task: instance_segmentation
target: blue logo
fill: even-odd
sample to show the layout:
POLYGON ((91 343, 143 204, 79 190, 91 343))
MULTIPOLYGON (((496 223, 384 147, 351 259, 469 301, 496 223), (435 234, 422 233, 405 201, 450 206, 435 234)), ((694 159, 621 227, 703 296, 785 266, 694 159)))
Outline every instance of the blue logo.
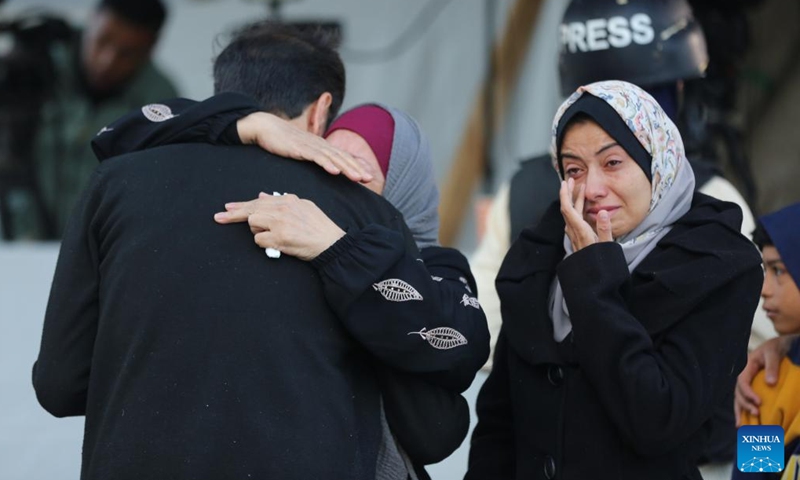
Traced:
POLYGON ((784 468, 784 431, 782 427, 773 425, 758 425, 756 426, 743 426, 738 429, 738 440, 737 463, 738 469, 742 472, 751 472, 755 473, 766 472, 781 472, 784 468))

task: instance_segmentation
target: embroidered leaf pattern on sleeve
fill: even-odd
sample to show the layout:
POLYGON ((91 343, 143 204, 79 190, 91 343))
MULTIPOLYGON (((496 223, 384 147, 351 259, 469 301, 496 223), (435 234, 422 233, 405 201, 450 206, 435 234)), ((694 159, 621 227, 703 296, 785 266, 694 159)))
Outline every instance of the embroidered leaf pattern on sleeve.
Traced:
POLYGON ((178 116, 173 114, 169 106, 161 104, 149 104, 142 107, 141 111, 146 118, 152 122, 162 122, 178 116))
POLYGON ((409 332, 408 335, 413 335, 418 334, 432 346, 437 349, 444 350, 451 349, 468 343, 466 338, 461 333, 454 329, 449 327, 438 327, 428 331, 426 327, 418 332, 409 332))
POLYGON ((470 306, 477 309, 480 309, 480 304, 477 298, 471 297, 470 297, 466 294, 464 294, 462 298, 460 303, 465 306, 470 306))
POLYGON ((402 302, 414 300, 423 300, 422 296, 414 287, 400 279, 388 279, 372 285, 376 291, 377 291, 387 300, 395 302, 402 302))

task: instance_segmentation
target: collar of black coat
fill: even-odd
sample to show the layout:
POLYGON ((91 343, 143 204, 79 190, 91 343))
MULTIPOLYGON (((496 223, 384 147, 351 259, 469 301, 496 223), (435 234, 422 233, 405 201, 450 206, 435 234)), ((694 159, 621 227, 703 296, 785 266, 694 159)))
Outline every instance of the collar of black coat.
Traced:
MULTIPOLYGON (((761 259, 754 245, 739 232, 742 216, 740 208, 733 203, 723 202, 696 192, 690 211, 674 224, 672 229, 631 275, 628 282, 621 287, 621 293, 634 317, 638 319, 653 338, 683 318, 710 294, 761 263, 761 259)), ((557 266, 565 254, 563 243, 564 221, 557 201, 547 211, 538 226, 525 229, 514 243, 505 258, 495 283, 500 297, 504 333, 511 347, 531 364, 570 362, 567 345, 571 343, 571 334, 560 345, 553 340, 553 330, 549 312, 549 296, 557 266)))
POLYGON ((234 92, 223 92, 200 102, 182 98, 168 99, 133 110, 103 128, 90 142, 96 157, 101 161, 116 156, 166 145, 182 143, 208 143, 218 145, 241 145, 238 135, 231 138, 225 137, 227 127, 233 127, 235 133, 235 123, 241 118, 260 109, 255 100, 245 94, 234 92), (159 115, 153 117, 148 116, 148 112, 152 115, 154 111, 159 115))

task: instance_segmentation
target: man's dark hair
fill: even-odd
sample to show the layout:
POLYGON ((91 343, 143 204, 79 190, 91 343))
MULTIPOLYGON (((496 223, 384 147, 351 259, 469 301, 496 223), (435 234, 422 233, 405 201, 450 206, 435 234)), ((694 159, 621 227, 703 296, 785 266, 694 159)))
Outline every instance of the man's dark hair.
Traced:
POLYGON ((253 97, 264 110, 291 118, 301 115, 304 109, 325 92, 332 94, 332 103, 329 110, 328 123, 336 116, 343 100, 345 88, 345 73, 344 66, 336 50, 335 38, 320 29, 298 29, 289 25, 266 21, 261 21, 244 27, 233 34, 233 39, 216 58, 213 71, 215 93, 228 92, 238 92, 253 97))
POLYGON ((140 26, 158 34, 162 26, 166 19, 167 12, 161 0, 100 0, 96 9, 99 11, 105 9, 109 10, 123 19, 135 25, 140 26))
POLYGON ((757 245, 759 249, 763 251, 765 246, 774 246, 774 242, 770 237, 768 233, 761 222, 757 220, 756 226, 753 232, 753 242, 757 245))

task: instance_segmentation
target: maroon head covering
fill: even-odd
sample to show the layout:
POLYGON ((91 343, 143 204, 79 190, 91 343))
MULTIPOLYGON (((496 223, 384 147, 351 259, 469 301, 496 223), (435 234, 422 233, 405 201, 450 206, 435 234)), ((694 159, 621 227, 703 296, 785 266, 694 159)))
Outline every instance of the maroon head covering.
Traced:
POLYGON ((392 150, 395 126, 395 122, 391 114, 384 109, 376 105, 369 104, 354 108, 336 118, 324 135, 326 137, 335 131, 340 129, 349 130, 363 137, 377 158, 381 171, 386 178, 389 167, 389 162, 392 150))

